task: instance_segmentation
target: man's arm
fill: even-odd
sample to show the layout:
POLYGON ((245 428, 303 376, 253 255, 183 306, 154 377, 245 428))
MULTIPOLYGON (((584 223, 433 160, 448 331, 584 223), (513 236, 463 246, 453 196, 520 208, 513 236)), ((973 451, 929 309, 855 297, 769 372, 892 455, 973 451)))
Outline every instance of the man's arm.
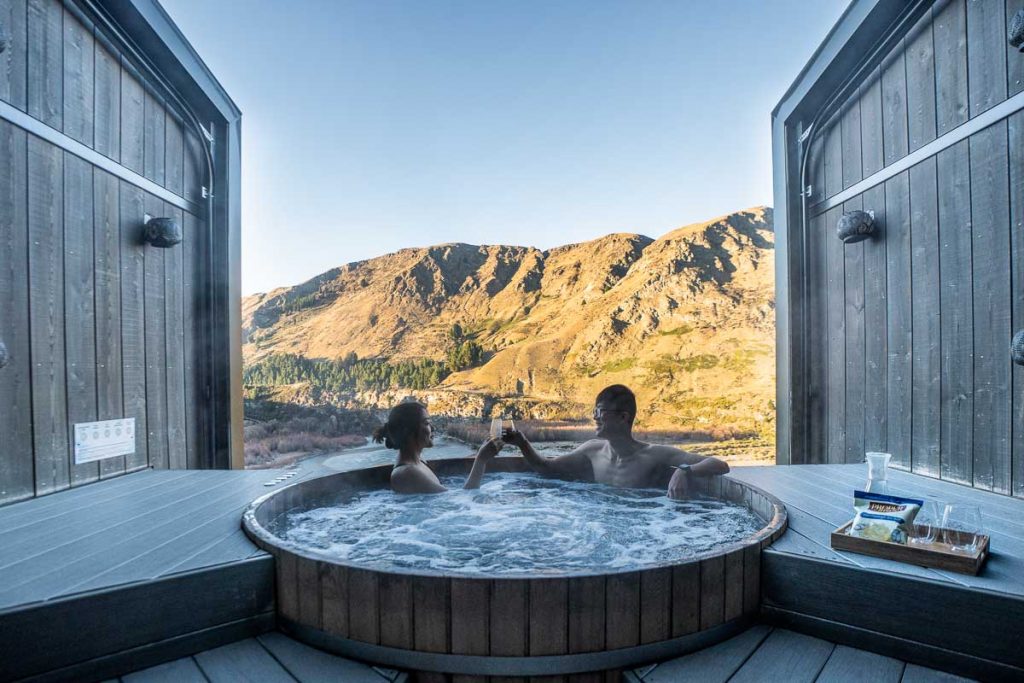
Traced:
POLYGON ((593 469, 588 454, 593 442, 588 442, 578 447, 568 454, 548 458, 538 454, 531 444, 521 432, 506 429, 503 440, 519 447, 525 459, 532 469, 547 476, 563 479, 580 479, 588 481, 593 481, 593 469))
POLYGON ((666 463, 674 467, 681 465, 688 465, 689 469, 674 471, 667 488, 668 497, 674 499, 683 499, 689 496, 691 477, 702 477, 722 475, 728 473, 730 469, 728 464, 714 457, 702 456, 677 449, 666 447, 666 463))

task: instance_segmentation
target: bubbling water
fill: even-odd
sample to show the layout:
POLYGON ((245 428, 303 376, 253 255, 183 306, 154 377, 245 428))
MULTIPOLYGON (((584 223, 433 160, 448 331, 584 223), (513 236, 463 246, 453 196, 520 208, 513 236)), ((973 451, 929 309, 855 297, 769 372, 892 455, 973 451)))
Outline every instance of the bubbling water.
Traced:
POLYGON ((340 505, 286 513, 273 524, 273 532, 288 543, 317 550, 341 561, 380 570, 418 570, 475 575, 554 574, 599 570, 620 570, 684 560, 719 546, 744 539, 762 529, 766 523, 743 506, 712 499, 672 501, 659 489, 618 489, 601 485, 545 479, 530 473, 492 473, 479 490, 461 490, 464 477, 441 478, 450 491, 444 494, 399 496, 386 489, 357 493, 340 505))

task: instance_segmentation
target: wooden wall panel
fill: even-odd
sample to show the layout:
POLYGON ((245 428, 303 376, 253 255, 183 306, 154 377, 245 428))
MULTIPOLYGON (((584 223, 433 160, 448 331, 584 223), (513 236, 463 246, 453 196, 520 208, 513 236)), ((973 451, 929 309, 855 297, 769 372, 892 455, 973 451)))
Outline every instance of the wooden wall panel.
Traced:
POLYGON ((63 197, 63 153, 57 148, 33 136, 28 137, 28 158, 29 294, 32 371, 32 395, 36 494, 42 494, 64 489, 70 485, 66 401, 65 347, 63 197))
POLYGON ((911 270, 912 364, 911 465, 914 472, 936 477, 940 476, 940 422, 941 360, 939 253, 940 249, 938 225, 936 159, 930 158, 910 169, 909 175, 911 218, 911 270))
POLYGON ((967 41, 969 104, 969 113, 972 118, 986 111, 1005 99, 1007 94, 1007 39, 1004 2, 1000 0, 972 0, 967 3, 967 41))
POLYGON ((120 157, 120 138, 121 72, 119 58, 97 41, 95 48, 95 85, 94 148, 99 152, 117 161, 120 157))
POLYGON ((968 484, 973 482, 972 444, 973 436, 973 298, 971 218, 970 211, 969 142, 965 140, 939 153, 937 157, 937 183, 942 189, 938 198, 940 244, 939 269, 941 292, 940 344, 942 363, 942 382, 939 419, 941 426, 940 453, 942 478, 968 484))
POLYGON ((185 213, 182 226, 184 238, 182 246, 183 273, 182 277, 183 317, 184 385, 185 399, 186 461, 188 469, 201 467, 200 455, 203 451, 203 445, 199 442, 205 432, 205 412, 202 407, 203 364, 199 358, 205 347, 200 341, 203 337, 202 319, 199 313, 203 308, 198 298, 205 289, 205 269, 200 261, 204 251, 201 244, 201 238, 204 233, 203 224, 190 214, 185 213))
POLYGON ((92 33, 92 26, 83 25, 65 8, 63 22, 63 130, 66 135, 90 147, 94 145, 95 69, 95 43, 92 33))
POLYGON ((881 70, 883 125, 883 146, 884 162, 887 166, 900 159, 908 153, 909 138, 906 94, 907 90, 905 56, 901 45, 894 53, 882 63, 881 70))
POLYGON ((1010 491, 1010 384, 1011 370, 1006 343, 1011 337, 1009 200, 1008 183, 1007 123, 1002 121, 972 136, 970 140, 970 171, 974 301, 974 406, 973 473, 974 486, 1006 493, 1010 491))
POLYGON ((875 173, 883 168, 884 163, 883 140, 883 116, 881 82, 881 69, 877 67, 863 86, 860 104, 861 135, 862 147, 860 152, 862 160, 862 170, 865 177, 875 173))
MULTIPOLYGON (((147 418, 147 446, 150 463, 157 468, 169 468, 168 429, 166 311, 167 299, 165 277, 166 249, 145 248, 144 253, 144 289, 145 371, 147 418)), ((164 204, 153 195, 145 194, 145 214, 156 217, 164 215, 164 204)))
POLYGON ((885 194, 885 185, 878 185, 863 194, 863 210, 873 211, 880 238, 863 242, 864 258, 864 324, 865 332, 864 451, 887 451, 888 401, 887 268, 885 194))
POLYGON ((968 120, 967 43, 966 16, 965 0, 947 0, 937 3, 933 9, 934 19, 934 44, 936 99, 936 126, 938 135, 942 135, 968 120))
POLYGON ((935 65, 932 18, 931 13, 926 13, 912 29, 906 38, 906 67, 908 130, 908 143, 910 151, 914 151, 936 138, 936 98, 935 65))
POLYGON ((163 186, 166 176, 166 159, 165 155, 166 145, 166 112, 162 102, 152 93, 148 91, 144 94, 143 129, 143 176, 163 186))
POLYGON ((28 0, 27 25, 27 110, 30 115, 59 130, 63 127, 63 9, 60 0, 28 0))
POLYGON ((147 410, 145 303, 145 256, 141 244, 141 220, 145 213, 145 196, 141 189, 121 180, 120 185, 120 275, 122 338, 122 369, 124 416, 135 420, 136 438, 136 452, 126 457, 126 470, 134 470, 149 464, 147 410))
POLYGON ((911 423, 912 405, 911 388, 912 376, 911 247, 910 198, 908 173, 904 172, 886 182, 885 188, 886 200, 886 242, 888 307, 887 330, 888 368, 887 398, 888 420, 887 446, 892 455, 894 464, 909 468, 911 463, 911 423))
POLYGON ((843 212, 840 206, 825 213, 823 238, 825 251, 825 272, 827 311, 823 336, 826 340, 827 362, 826 388, 828 421, 826 463, 845 463, 846 454, 846 348, 845 312, 846 308, 845 285, 845 266, 844 245, 835 235, 834 228, 843 212))
MULTIPOLYGON (((167 431, 169 455, 169 466, 173 469, 183 469, 187 467, 187 449, 185 367, 185 355, 184 290, 184 249, 179 246, 165 250, 165 278, 164 282, 165 300, 165 365, 167 388, 167 431)), ((184 224, 183 211, 165 203, 163 215, 174 218, 180 225, 184 224)))
MULTIPOLYGON (((1008 119, 1009 163, 1011 214, 1011 248, 1012 274, 1011 291, 1013 295, 1012 306, 1012 330, 1014 334, 1024 329, 1024 112, 1019 112, 1008 119)), ((1013 369, 1012 392, 1013 399, 1012 414, 1013 495, 1024 495, 1024 366, 1014 365, 1013 369)))
MULTIPOLYGON (((94 195, 95 279, 97 406, 97 420, 119 419, 124 415, 121 322, 120 263, 121 251, 119 186, 117 178, 99 169, 94 169, 94 195)), ((100 477, 104 478, 123 473, 125 469, 125 455, 100 461, 100 477)))
POLYGON ((34 496, 34 481, 30 343, 29 330, 29 265, 25 257, 28 252, 27 136, 24 131, 4 121, 0 121, 0 158, 6 161, 0 164, 0 293, 0 339, 6 346, 9 356, 8 365, 0 370, 0 395, 4 401, 4 409, 0 411, 0 503, 17 501, 34 496))
MULTIPOLYGON (((843 462, 862 462, 865 451, 865 407, 866 379, 865 362, 866 348, 864 242, 842 246, 844 263, 845 339, 844 369, 846 394, 844 401, 845 405, 846 436, 843 462)), ((863 202, 860 196, 844 204, 844 212, 863 210, 863 202)), ((835 237, 836 244, 842 244, 835 237)))
POLYGON ((120 85, 121 97, 120 116, 120 161, 123 166, 139 174, 144 173, 144 146, 145 92, 141 83, 126 69, 122 68, 120 85))
POLYGON ((66 329, 67 425, 68 441, 72 446, 70 454, 71 482, 73 486, 97 480, 99 476, 99 466, 96 462, 77 464, 73 460, 74 423, 94 422, 97 418, 96 321, 95 310, 94 236, 93 227, 94 211, 93 166, 65 151, 64 156, 64 195, 63 199, 64 219, 64 322, 66 329))
POLYGON ((863 171, 861 154, 862 144, 862 129, 860 99, 854 98, 842 111, 840 121, 842 153, 842 185, 844 189, 860 181, 863 176, 863 171))
POLYGON ((828 233, 825 228, 825 214, 811 219, 811 227, 808 237, 808 272, 811 283, 815 283, 808 293, 808 308, 812 323, 807 337, 809 380, 807 409, 809 413, 807 420, 809 430, 808 445, 805 462, 819 464, 827 461, 827 403, 828 338, 817 325, 825 324, 827 316, 827 292, 824 286, 827 259, 825 248, 828 233))
POLYGON ((0 4, 0 23, 4 28, 9 43, 7 48, 0 56, 0 99, 22 111, 27 109, 27 9, 26 0, 3 0, 0 4))

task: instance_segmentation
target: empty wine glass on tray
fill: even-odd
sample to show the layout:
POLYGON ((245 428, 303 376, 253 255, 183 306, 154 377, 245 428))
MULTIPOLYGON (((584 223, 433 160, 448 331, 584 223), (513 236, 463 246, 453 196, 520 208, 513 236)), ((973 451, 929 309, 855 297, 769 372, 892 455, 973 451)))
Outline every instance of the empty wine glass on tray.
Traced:
POLYGON ((978 535, 981 531, 981 514, 978 506, 974 505, 956 503, 946 505, 943 517, 944 540, 953 550, 962 552, 971 553, 975 551, 978 541, 978 535))
POLYGON ((931 544, 941 539, 939 537, 946 505, 942 501, 932 500, 925 500, 912 525, 909 536, 909 542, 915 544, 931 544))

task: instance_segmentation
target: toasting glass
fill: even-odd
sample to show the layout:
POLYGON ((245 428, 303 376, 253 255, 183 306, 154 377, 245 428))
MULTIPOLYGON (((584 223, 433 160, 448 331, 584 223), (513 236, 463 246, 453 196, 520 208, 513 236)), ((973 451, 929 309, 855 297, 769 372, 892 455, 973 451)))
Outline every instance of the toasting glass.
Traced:
POLYGON ((934 500, 926 500, 916 517, 908 539, 910 543, 919 544, 930 544, 938 540, 939 531, 942 527, 945 504, 934 500))
POLYGON ((943 520, 945 542, 951 546, 953 550, 970 553, 975 551, 977 544, 977 536, 981 531, 981 514, 978 506, 958 503, 946 505, 943 520))

